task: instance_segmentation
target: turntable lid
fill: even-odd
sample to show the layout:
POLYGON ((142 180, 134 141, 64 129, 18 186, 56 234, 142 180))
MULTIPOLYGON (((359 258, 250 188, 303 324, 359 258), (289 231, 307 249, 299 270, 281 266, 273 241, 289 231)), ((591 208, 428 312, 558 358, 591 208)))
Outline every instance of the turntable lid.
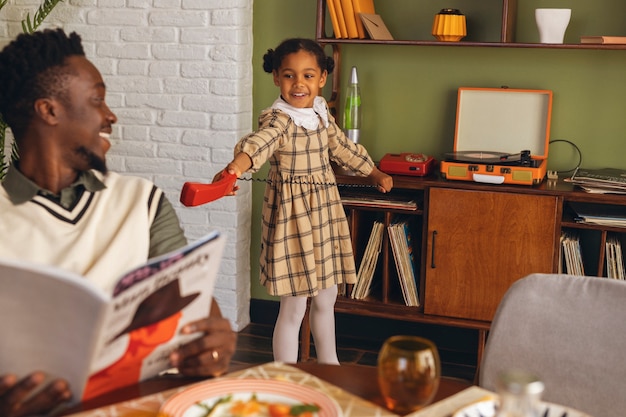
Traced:
POLYGON ((499 88, 471 88, 463 87, 458 90, 457 113, 454 146, 454 152, 478 150, 505 152, 513 154, 529 149, 533 158, 544 159, 548 157, 548 151, 552 98, 552 90, 534 90, 499 88))

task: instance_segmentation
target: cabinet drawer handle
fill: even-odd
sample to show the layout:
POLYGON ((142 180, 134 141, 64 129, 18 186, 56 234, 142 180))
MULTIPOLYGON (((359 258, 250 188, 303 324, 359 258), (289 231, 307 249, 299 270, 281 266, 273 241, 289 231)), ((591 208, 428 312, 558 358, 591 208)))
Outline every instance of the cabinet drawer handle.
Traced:
POLYGON ((435 269, 435 242, 437 233, 436 229, 434 232, 433 230, 432 236, 431 249, 432 247, 431 256, 431 268, 435 269))

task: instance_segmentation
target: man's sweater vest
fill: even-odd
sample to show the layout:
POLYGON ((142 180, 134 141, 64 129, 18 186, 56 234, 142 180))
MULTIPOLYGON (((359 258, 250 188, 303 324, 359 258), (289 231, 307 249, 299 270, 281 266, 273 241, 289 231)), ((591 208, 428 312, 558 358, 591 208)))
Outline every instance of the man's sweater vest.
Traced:
POLYGON ((85 191, 73 207, 68 210, 39 194, 25 204, 13 205, 3 187, 0 187, 0 256, 59 267, 84 276, 106 291, 111 291, 116 280, 122 273, 147 261, 150 241, 150 227, 155 217, 162 191, 149 181, 141 178, 110 173, 105 176, 97 175, 107 187, 103 190, 96 192, 85 191))

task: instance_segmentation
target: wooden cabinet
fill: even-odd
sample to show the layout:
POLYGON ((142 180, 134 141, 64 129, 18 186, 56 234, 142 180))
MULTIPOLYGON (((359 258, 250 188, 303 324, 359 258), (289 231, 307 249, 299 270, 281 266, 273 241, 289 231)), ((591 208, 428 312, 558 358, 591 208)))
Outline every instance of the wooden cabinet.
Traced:
MULTIPOLYGON (((422 239, 415 239, 414 251, 418 254, 418 288, 421 306, 407 307, 399 294, 393 256, 386 236, 374 280, 378 285, 366 300, 358 300, 345 296, 338 297, 335 310, 340 313, 477 330, 476 364, 480 363, 491 320, 502 296, 513 282, 531 273, 557 273, 561 262, 560 237, 562 232, 574 230, 581 232, 586 275, 606 276, 605 244, 608 236, 615 233, 626 244, 626 228, 576 223, 567 205, 574 201, 597 205, 612 205, 626 208, 626 196, 584 193, 565 181, 546 181, 536 186, 494 185, 457 181, 445 181, 436 174, 426 177, 394 176, 394 190, 409 193, 418 199, 419 209, 410 214, 412 229, 417 233, 422 229, 422 239)), ((360 262, 374 220, 382 220, 386 226, 404 211, 382 207, 361 207, 345 204, 349 216, 357 266, 360 262)), ((310 336, 307 317, 302 324, 302 360, 308 359, 310 336)), ((360 177, 337 175, 338 184, 364 185, 368 180, 360 177)))
POLYGON ((426 250, 423 264, 424 272, 424 313, 435 315, 491 321, 502 296, 513 282, 531 273, 538 272, 550 273, 555 270, 555 262, 558 245, 559 228, 558 215, 558 198, 554 196, 539 196, 524 194, 441 188, 434 187, 429 189, 427 227, 425 242, 426 250))

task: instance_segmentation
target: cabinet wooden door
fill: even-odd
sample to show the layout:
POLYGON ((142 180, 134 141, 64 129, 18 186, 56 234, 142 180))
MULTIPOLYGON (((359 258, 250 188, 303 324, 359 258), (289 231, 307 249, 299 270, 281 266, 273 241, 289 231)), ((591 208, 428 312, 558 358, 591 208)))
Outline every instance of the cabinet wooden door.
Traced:
POLYGON ((555 271, 559 234, 557 220, 560 213, 557 197, 553 196, 436 188, 430 188, 429 193, 425 260, 425 290, 424 313, 436 315, 491 321, 499 302, 511 283, 531 273, 550 273, 555 271))

